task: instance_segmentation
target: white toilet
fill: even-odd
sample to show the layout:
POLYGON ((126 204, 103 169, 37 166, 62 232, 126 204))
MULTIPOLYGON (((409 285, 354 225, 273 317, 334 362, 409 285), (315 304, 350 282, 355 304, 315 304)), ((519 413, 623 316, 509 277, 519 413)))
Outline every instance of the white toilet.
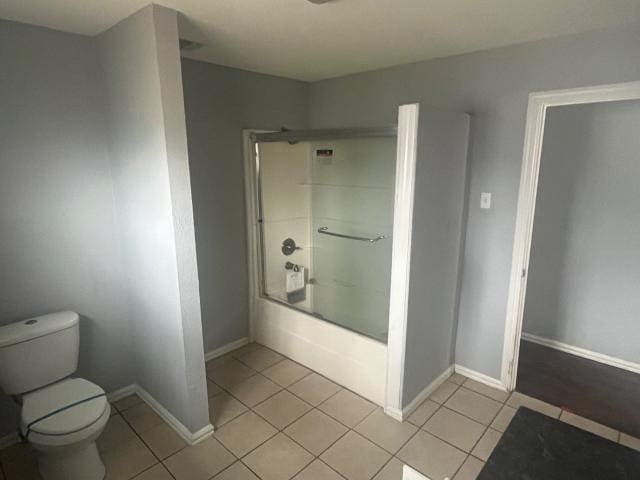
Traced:
POLYGON ((78 313, 67 311, 37 317, 0 327, 0 386, 6 394, 14 396, 21 404, 21 433, 39 454, 39 469, 44 480, 102 480, 105 475, 105 468, 98 453, 95 442, 104 429, 110 415, 110 407, 102 388, 84 379, 69 377, 77 370, 79 343, 79 318, 78 313))

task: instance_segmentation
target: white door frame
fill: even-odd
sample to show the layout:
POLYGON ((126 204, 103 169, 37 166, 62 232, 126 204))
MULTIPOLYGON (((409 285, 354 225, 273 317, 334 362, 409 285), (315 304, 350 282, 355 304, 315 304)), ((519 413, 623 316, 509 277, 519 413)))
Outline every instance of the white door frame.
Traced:
POLYGON ((547 108, 555 106, 571 105, 640 99, 640 81, 580 88, 530 93, 529 97, 526 121, 526 126, 513 251, 504 340, 501 380, 509 392, 515 389, 527 282, 540 163, 547 108))
POLYGON ((392 252, 391 279, 390 293, 385 404, 385 413, 397 419, 402 420, 404 372, 409 289, 415 179, 419 115, 419 104, 400 105, 398 117, 397 151, 392 252))

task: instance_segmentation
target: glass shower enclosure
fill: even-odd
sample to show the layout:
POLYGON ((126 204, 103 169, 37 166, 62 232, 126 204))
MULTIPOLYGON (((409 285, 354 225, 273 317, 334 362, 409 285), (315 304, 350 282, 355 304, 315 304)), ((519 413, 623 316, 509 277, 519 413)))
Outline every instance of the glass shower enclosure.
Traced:
POLYGON ((387 342, 392 240, 396 153, 396 127, 375 129, 325 130, 254 134, 259 245, 259 281, 262 296, 384 343, 387 342))

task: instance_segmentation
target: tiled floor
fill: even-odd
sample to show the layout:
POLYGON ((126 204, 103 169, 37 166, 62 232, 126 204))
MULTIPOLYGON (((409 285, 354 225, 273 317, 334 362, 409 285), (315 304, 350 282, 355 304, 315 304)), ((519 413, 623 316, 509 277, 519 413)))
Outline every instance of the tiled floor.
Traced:
MULTIPOLYGON (((188 446, 145 404, 135 396, 115 402, 111 419, 98 444, 108 471, 107 479, 166 480, 289 480, 401 480, 402 463, 407 463, 433 479, 471 480, 476 477, 520 405, 524 405, 639 450, 640 441, 540 401, 515 393, 511 396, 456 374, 446 382, 402 424, 383 414, 379 407, 279 354, 256 344, 251 344, 207 363, 210 411, 217 430, 213 437, 195 446, 188 446)), ((0 451, 0 480, 26 480, 38 478, 34 455, 25 444, 0 451)))

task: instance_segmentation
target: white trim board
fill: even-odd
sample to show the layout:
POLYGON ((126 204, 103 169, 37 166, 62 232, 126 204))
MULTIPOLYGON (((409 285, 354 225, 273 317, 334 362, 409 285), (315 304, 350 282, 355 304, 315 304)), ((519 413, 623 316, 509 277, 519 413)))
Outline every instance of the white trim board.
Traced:
POLYGON ((591 360, 614 367, 640 374, 640 364, 603 354, 579 347, 573 346, 565 343, 550 339, 523 332, 521 338, 527 341, 551 348, 583 358, 591 360))
POLYGON ((499 380, 476 371, 468 368, 461 365, 456 364, 454 368, 455 372, 459 374, 495 389, 503 391, 508 391, 505 385, 499 380))
POLYGON ((570 105, 640 99, 640 82, 629 82, 572 89, 530 93, 526 119, 525 135, 513 249, 504 337, 501 373, 501 381, 509 391, 515 389, 526 292, 539 172, 546 115, 547 108, 555 106, 570 105))
POLYGON ((413 400, 402 409, 400 421, 407 419, 429 396, 453 375, 455 366, 451 365, 422 390, 413 400))
POLYGON ((107 393, 107 398, 110 403, 116 402, 121 399, 136 393, 137 391, 137 384, 131 384, 117 390, 107 393))
POLYGON ((389 311, 389 323, 387 347, 386 387, 384 407, 391 417, 402 411, 405 355, 410 273, 413 212, 419 114, 419 104, 400 105, 398 116, 397 149, 392 253, 389 311))
POLYGON ((172 429, 190 445, 195 445, 210 437, 214 432, 214 427, 210 424, 193 433, 188 429, 163 406, 143 388, 135 384, 136 394, 168 424, 172 429))
POLYGON ((416 396, 408 405, 401 409, 385 407, 385 413, 400 422, 405 420, 438 388, 447 380, 450 378, 454 371, 454 367, 452 364, 420 392, 416 396))
POLYGON ((244 337, 205 353, 204 357, 206 362, 230 352, 246 345, 250 342, 248 337, 244 337))
POLYGON ((113 402, 130 395, 136 394, 153 410, 182 438, 190 445, 194 445, 204 440, 213 434, 214 430, 213 426, 209 424, 200 430, 194 433, 191 432, 163 406, 143 388, 137 384, 131 384, 107 395, 108 401, 113 402))

